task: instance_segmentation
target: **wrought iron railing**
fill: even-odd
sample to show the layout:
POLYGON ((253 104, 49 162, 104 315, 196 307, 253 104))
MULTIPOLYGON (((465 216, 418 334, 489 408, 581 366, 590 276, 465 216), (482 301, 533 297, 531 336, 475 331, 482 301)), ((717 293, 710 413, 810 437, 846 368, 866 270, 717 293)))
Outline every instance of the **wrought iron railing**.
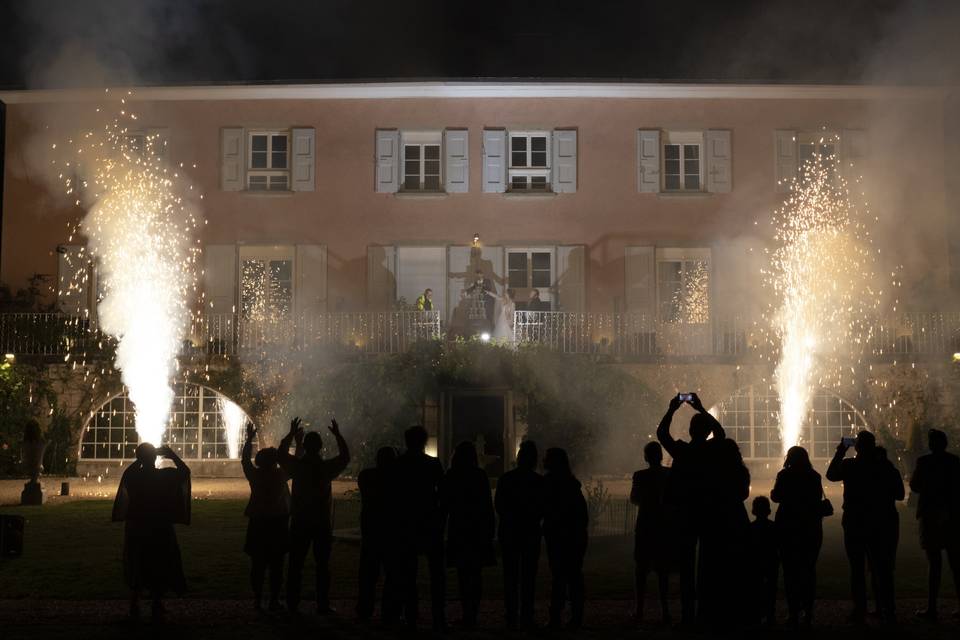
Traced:
MULTIPOLYGON (((515 315, 515 339, 518 344, 537 344, 566 353, 603 354, 624 358, 705 356, 740 357, 748 355, 759 340, 759 324, 736 317, 714 318, 703 324, 661 322, 655 317, 632 313, 590 313, 517 311, 515 315)), ((866 351, 876 357, 921 356, 938 356, 960 352, 960 312, 902 312, 875 321, 866 351)))
MULTIPOLYGON (((184 345, 184 354, 236 355, 246 353, 325 347, 363 353, 395 353, 404 351, 416 341, 441 338, 440 314, 436 311, 392 311, 388 312, 326 313, 305 316, 297 320, 246 321, 234 314, 210 314, 196 320, 184 345)), ((110 339, 97 329, 95 322, 87 318, 56 313, 0 313, 0 347, 2 353, 37 356, 61 356, 91 352, 101 348, 110 339)))

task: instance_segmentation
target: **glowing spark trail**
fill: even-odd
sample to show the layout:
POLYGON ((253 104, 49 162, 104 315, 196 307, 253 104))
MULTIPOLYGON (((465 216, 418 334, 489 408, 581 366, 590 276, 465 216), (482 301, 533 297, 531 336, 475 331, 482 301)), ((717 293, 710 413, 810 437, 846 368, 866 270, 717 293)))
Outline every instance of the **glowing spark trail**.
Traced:
MULTIPOLYGON (((869 340, 872 330, 871 318, 879 309, 879 293, 874 289, 876 252, 871 246, 869 234, 861 220, 865 212, 852 205, 845 182, 839 174, 838 162, 832 154, 815 153, 801 170, 801 177, 792 184, 790 194, 784 205, 774 216, 776 248, 772 256, 772 267, 764 276, 779 302, 768 313, 772 326, 771 340, 779 349, 774 382, 780 399, 780 424, 784 451, 801 442, 803 426, 811 407, 811 400, 817 387, 836 386, 843 371, 849 372, 869 340)), ((830 141, 828 148, 837 149, 836 141, 830 141)))
MULTIPOLYGON (((99 290, 97 311, 101 330, 117 339, 116 362, 135 408, 137 433, 142 441, 161 444, 174 396, 171 381, 178 365, 176 357, 189 330, 191 314, 188 301, 197 287, 196 261, 200 250, 192 236, 198 222, 180 194, 185 190, 181 176, 162 161, 164 142, 156 136, 135 133, 135 115, 125 110, 99 133, 86 133, 76 151, 92 204, 79 226, 88 239, 89 258, 96 263, 99 290)), ((68 193, 75 187, 68 179, 68 193)))

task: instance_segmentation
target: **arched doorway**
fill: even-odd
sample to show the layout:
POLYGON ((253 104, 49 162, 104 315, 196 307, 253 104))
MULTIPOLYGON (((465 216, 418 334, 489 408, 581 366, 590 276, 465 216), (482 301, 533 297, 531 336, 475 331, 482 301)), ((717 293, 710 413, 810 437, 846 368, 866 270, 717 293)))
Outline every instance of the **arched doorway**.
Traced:
MULTIPOLYGON (((739 390, 717 406, 717 416, 729 437, 738 442, 745 459, 752 460, 780 459, 783 455, 779 416, 779 398, 772 389, 752 386, 739 390)), ((800 444, 805 447, 814 459, 827 459, 832 457, 841 436, 854 435, 857 431, 869 428, 862 412, 851 403, 835 393, 821 389, 814 394, 810 412, 802 424, 800 444)))
MULTIPOLYGON (((173 385, 175 396, 168 424, 161 443, 169 446, 185 460, 227 460, 239 458, 245 424, 250 420, 242 408, 218 391, 199 384, 177 382, 173 385)), ((85 422, 81 435, 79 457, 80 461, 125 460, 132 459, 139 440, 135 427, 135 408, 125 391, 108 398, 85 422)))

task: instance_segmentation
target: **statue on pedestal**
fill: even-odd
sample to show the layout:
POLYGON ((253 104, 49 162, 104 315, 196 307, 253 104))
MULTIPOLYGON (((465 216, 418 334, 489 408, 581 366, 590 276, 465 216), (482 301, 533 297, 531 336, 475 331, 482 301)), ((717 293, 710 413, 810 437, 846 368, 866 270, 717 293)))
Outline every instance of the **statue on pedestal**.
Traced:
POLYGON ((46 442, 43 440, 39 424, 36 420, 32 419, 25 424, 21 455, 22 467, 29 479, 21 493, 21 505, 41 505, 43 501, 43 494, 39 479, 43 468, 42 463, 46 442))

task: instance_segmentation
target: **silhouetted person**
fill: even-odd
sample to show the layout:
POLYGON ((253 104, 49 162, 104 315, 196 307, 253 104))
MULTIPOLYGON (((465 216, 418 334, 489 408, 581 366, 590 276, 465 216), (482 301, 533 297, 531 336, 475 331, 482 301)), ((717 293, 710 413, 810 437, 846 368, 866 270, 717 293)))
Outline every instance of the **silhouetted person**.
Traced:
POLYGON ((635 563, 635 588, 636 602, 635 619, 638 623, 643 620, 645 593, 648 574, 652 572, 657 575, 663 623, 669 623, 671 619, 668 603, 668 580, 676 555, 674 548, 675 522, 674 507, 666 500, 671 470, 662 466, 663 450, 657 442, 650 442, 644 448, 644 458, 648 465, 647 469, 637 471, 633 474, 630 502, 638 507, 635 529, 634 559, 635 563))
POLYGON ((807 451, 803 447, 795 446, 788 449, 783 468, 778 474, 770 498, 779 505, 775 519, 779 539, 790 625, 812 625, 816 586, 816 566, 823 539, 822 525, 824 492, 820 475, 813 468, 807 451))
POLYGON ((241 454, 241 466, 252 491, 244 513, 248 519, 244 551, 251 557, 251 584, 254 594, 255 608, 259 610, 262 605, 263 585, 268 568, 270 576, 270 589, 269 610, 279 610, 281 606, 279 598, 283 579, 283 561, 289 547, 289 523, 290 497, 287 474, 278 466, 278 451, 272 447, 259 449, 253 463, 250 459, 256 431, 252 424, 248 424, 243 448, 241 454))
POLYGON ((396 573, 389 547, 391 529, 389 499, 390 484, 397 454, 393 447, 382 447, 377 451, 375 467, 362 470, 357 478, 361 499, 361 513, 360 517, 361 541, 359 568, 359 591, 357 605, 357 615, 362 620, 369 620, 373 615, 375 604, 376 585, 380 575, 384 574, 384 584, 381 601, 381 616, 389 609, 388 599, 397 597, 391 593, 396 589, 396 573))
POLYGON ((550 628, 559 628, 566 601, 570 601, 571 607, 570 628, 582 627, 585 599, 583 564, 588 542, 588 527, 589 519, 587 505, 581 490, 581 484, 572 473, 566 451, 560 448, 551 448, 546 451, 544 461, 545 477, 545 504, 543 528, 552 580, 550 611, 550 628))
MULTIPOLYGON (((672 398, 667 411, 657 428, 657 439, 673 459, 670 482, 668 486, 668 501, 677 508, 678 526, 677 532, 678 562, 680 568, 682 621, 685 625, 693 624, 696 618, 695 603, 698 594, 697 585, 697 546, 701 542, 706 520, 705 511, 706 487, 713 481, 710 477, 712 446, 708 444, 708 438, 712 433, 715 440, 725 439, 725 432, 717 420, 706 411, 696 394, 692 394, 690 404, 698 412, 690 419, 689 430, 690 441, 676 440, 669 434, 673 415, 683 403, 677 395, 672 398)), ((701 604, 705 596, 701 593, 701 604)))
POLYGON ((514 629, 521 625, 527 628, 535 627, 535 593, 536 575, 541 549, 541 523, 543 516, 545 492, 544 478, 536 470, 538 458, 537 447, 533 441, 523 441, 518 450, 516 468, 503 474, 498 481, 495 497, 495 506, 499 519, 498 534, 503 562, 504 592, 507 627, 514 629))
POLYGON ((338 452, 336 457, 326 460, 321 457, 322 439, 318 432, 310 432, 303 436, 303 456, 299 458, 289 454, 289 448, 292 441, 302 429, 300 418, 295 418, 291 422, 289 433, 281 440, 278 455, 280 465, 292 479, 289 570, 287 585, 287 605, 291 612, 297 613, 300 601, 302 582, 302 572, 307 555, 312 547, 316 569, 316 591, 317 613, 322 614, 334 613, 329 603, 330 572, 329 564, 332 547, 332 526, 331 517, 332 495, 332 481, 343 472, 350 460, 349 451, 336 420, 332 420, 329 429, 337 442, 338 452))
POLYGON ((415 628, 418 620, 418 603, 417 576, 419 555, 425 555, 429 565, 433 628, 442 632, 446 627, 445 600, 445 584, 446 578, 443 543, 445 516, 439 505, 439 486, 444 474, 443 466, 438 459, 424 453, 429 434, 419 425, 407 429, 404 435, 407 449, 396 461, 394 479, 391 485, 391 505, 394 511, 395 533, 397 537, 397 558, 399 575, 398 592, 400 602, 393 602, 387 619, 389 623, 395 622, 400 612, 396 611, 397 604, 402 611, 405 622, 411 629, 415 628))
MULTIPOLYGON (((936 620, 938 613, 937 605, 942 573, 942 551, 946 553, 958 598, 960 598, 960 458, 947 451, 948 442, 947 434, 932 428, 928 433, 929 453, 918 458, 910 482, 911 491, 918 494, 917 517, 919 521, 920 541, 928 560, 928 604, 926 609, 918 612, 918 616, 930 620, 936 620)), ((953 616, 960 617, 959 609, 953 616)))
POLYGON ((776 602, 780 560, 779 556, 777 534, 774 523, 770 520, 771 510, 770 500, 764 496, 757 496, 752 503, 752 512, 756 519, 750 524, 750 548, 749 552, 753 586, 751 595, 755 601, 754 619, 771 626, 776 623, 776 602))
POLYGON ((448 566, 456 568, 458 579, 463 618, 462 625, 466 628, 475 628, 482 594, 481 572, 483 567, 495 565, 495 554, 493 544, 495 517, 489 479, 485 471, 479 467, 477 451, 472 442, 462 442, 455 448, 450 467, 440 484, 440 507, 447 515, 447 545, 446 558, 448 566))
POLYGON ((123 565, 125 582, 130 590, 130 616, 135 619, 140 616, 139 601, 142 590, 148 591, 152 599, 152 617, 161 622, 165 612, 161 600, 167 589, 182 595, 186 586, 174 524, 190 524, 191 496, 190 470, 180 457, 167 446, 157 448, 146 442, 136 447, 136 460, 123 472, 113 507, 112 521, 124 521, 123 565), (174 468, 157 468, 157 456, 165 457, 173 462, 174 468))
POLYGON ((849 445, 842 439, 827 470, 827 479, 834 482, 842 481, 844 485, 843 518, 844 543, 851 569, 851 586, 853 605, 851 620, 858 623, 863 621, 866 613, 866 584, 865 571, 868 560, 875 577, 881 615, 889 622, 895 621, 895 608, 893 576, 898 522, 896 502, 905 496, 901 475, 888 460, 882 460, 877 452, 875 437, 870 432, 860 431, 855 442, 856 457, 844 459, 849 445))

